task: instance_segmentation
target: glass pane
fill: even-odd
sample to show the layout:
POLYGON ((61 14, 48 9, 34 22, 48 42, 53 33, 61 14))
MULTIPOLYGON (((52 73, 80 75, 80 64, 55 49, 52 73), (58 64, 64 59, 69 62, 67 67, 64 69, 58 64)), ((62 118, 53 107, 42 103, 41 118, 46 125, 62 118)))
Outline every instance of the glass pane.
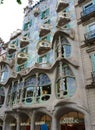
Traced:
POLYGON ((50 84, 50 80, 46 74, 40 74, 39 77, 39 86, 44 86, 42 85, 50 84))

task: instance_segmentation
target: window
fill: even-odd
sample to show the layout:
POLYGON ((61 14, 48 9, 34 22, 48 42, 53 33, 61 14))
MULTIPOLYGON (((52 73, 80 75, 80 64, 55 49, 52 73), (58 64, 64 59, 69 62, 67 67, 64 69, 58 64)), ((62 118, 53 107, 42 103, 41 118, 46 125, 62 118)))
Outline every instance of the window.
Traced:
POLYGON ((57 76, 56 89, 57 95, 59 98, 62 90, 63 92, 63 96, 66 97, 64 96, 69 96, 69 97, 74 95, 72 94, 74 94, 76 89, 76 85, 75 78, 69 66, 68 65, 63 63, 62 68, 62 72, 60 72, 60 66, 58 66, 58 72, 57 76), (61 78, 59 73, 62 73, 61 75, 63 75, 61 78), (59 77, 58 75, 59 74, 59 77))
POLYGON ((50 20, 51 19, 47 20, 44 24, 50 24, 50 20))
POLYGON ((36 77, 37 76, 33 75, 31 76, 26 79, 25 79, 23 93, 23 102, 28 103, 32 103, 33 102, 33 98, 35 94, 34 93, 36 86, 36 77))
POLYGON ((46 9, 46 10, 42 12, 41 17, 41 19, 46 19, 48 17, 49 13, 49 9, 46 9))
POLYGON ((86 10, 90 8, 93 4, 92 2, 90 3, 88 3, 83 6, 83 9, 86 10))
POLYGON ((30 23, 31 22, 28 22, 24 24, 23 30, 26 31, 28 30, 30 23))
POLYGON ((61 39, 61 48, 62 56, 65 57, 69 57, 71 53, 71 46, 66 38, 62 36, 61 39))
POLYGON ((51 35, 49 34, 45 36, 40 39, 41 40, 45 40, 49 42, 50 42, 51 35))
POLYGON ((95 72, 95 54, 91 54, 90 56, 92 65, 92 71, 95 72))
POLYGON ((93 3, 94 2, 90 2, 86 4, 83 6, 83 14, 81 15, 85 15, 84 16, 89 14, 94 11, 95 11, 95 7, 93 3))
POLYGON ((30 20, 30 24, 29 22, 30 28, 32 25, 32 20, 30 20))
POLYGON ((5 95, 3 87, 0 87, 0 107, 3 105, 4 101, 5 95))
POLYGON ((9 72, 8 74, 8 67, 5 65, 1 65, 1 69, 0 67, 1 71, 0 74, 1 72, 0 76, 1 75, 0 77, 2 78, 0 79, 2 83, 3 82, 7 80, 9 72))

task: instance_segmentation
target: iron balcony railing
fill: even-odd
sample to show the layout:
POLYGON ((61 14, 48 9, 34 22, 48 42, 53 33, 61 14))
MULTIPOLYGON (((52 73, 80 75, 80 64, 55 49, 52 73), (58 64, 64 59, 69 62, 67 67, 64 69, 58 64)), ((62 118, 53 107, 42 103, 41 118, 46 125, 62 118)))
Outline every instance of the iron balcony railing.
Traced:
POLYGON ((90 6, 86 9, 84 9, 81 13, 82 18, 83 17, 88 15, 94 12, 95 12, 95 4, 94 4, 90 6))
POLYGON ((95 29, 94 29, 91 31, 87 32, 84 36, 86 41, 92 40, 90 41, 95 40, 95 29))
POLYGON ((91 72, 92 77, 92 81, 95 82, 95 71, 91 72))
POLYGON ((78 0, 78 4, 79 4, 85 1, 86 0, 78 0))

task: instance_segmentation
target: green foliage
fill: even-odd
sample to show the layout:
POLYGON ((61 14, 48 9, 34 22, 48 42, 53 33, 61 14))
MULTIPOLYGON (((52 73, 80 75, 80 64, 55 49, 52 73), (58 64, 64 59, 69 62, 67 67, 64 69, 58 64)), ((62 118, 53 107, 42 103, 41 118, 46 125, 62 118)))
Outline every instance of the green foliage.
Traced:
POLYGON ((3 0, 0 0, 0 4, 3 4, 3 0))
POLYGON ((21 0, 16 0, 18 4, 22 4, 21 0))
MULTIPOLYGON (((17 0, 15 1, 19 4, 22 4, 21 0, 17 0)), ((4 2, 4 0, 0 0, 0 4, 3 4, 4 2)))

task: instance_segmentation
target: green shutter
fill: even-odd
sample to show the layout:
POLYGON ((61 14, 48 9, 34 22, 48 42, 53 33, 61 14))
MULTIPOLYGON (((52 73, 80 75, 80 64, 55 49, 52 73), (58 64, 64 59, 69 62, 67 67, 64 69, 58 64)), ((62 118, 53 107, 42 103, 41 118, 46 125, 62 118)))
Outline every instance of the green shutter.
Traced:
POLYGON ((49 14, 49 9, 46 9, 46 10, 42 12, 41 16, 41 20, 42 19, 46 18, 49 14))
POLYGON ((30 20, 30 28, 32 25, 32 20, 30 20))
POLYGON ((38 63, 41 63, 42 61, 42 57, 39 57, 38 59, 38 63))
POLYGON ((47 41, 50 42, 50 35, 51 34, 47 35, 47 41))
POLYGON ((95 54, 91 54, 90 57, 91 57, 92 69, 94 72, 95 70, 95 54))

